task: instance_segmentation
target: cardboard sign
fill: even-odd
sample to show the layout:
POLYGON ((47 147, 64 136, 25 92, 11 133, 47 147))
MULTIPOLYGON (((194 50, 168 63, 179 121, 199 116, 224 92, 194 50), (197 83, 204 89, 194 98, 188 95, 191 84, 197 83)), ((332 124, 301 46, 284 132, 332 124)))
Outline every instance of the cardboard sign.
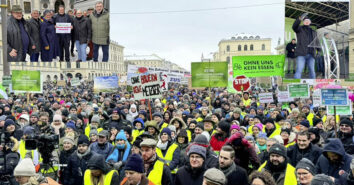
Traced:
POLYGON ((67 33, 71 33, 71 23, 58 23, 60 22, 56 23, 56 33, 65 33, 63 34, 67 33))
POLYGON ((321 106, 321 93, 319 89, 317 89, 313 92, 312 97, 312 102, 314 107, 318 107, 321 106))
POLYGON ((260 103, 270 103, 274 102, 273 95, 272 93, 259 93, 259 97, 258 95, 260 103))
POLYGON ((73 78, 69 81, 71 82, 71 86, 79 86, 80 84, 80 79, 78 78, 73 78))
POLYGON ((289 92, 287 91, 279 91, 278 94, 278 102, 290 102, 294 100, 294 99, 289 97, 289 92))
POLYGON ((151 73, 149 74, 144 74, 137 76, 131 77, 131 80, 132 88, 135 100, 149 99, 156 98, 161 98, 163 93, 167 88, 167 83, 162 80, 161 77, 160 73, 151 73))
POLYGON ((66 84, 65 80, 58 80, 57 82, 57 86, 61 86, 62 87, 66 86, 66 84))

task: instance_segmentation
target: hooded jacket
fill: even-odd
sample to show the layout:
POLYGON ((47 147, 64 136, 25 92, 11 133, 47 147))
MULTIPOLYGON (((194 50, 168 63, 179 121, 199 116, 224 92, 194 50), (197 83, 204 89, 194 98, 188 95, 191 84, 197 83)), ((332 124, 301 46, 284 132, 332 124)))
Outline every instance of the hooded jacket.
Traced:
POLYGON ((343 178, 346 179, 342 176, 339 176, 339 171, 342 170, 347 171, 347 172, 351 171, 350 166, 351 161, 353 157, 347 154, 344 149, 342 142, 338 139, 337 138, 333 139, 328 139, 328 143, 324 147, 322 155, 319 158, 316 165, 317 174, 323 174, 334 177, 336 179, 335 182, 339 184, 343 184, 343 178), (337 153, 340 157, 340 162, 335 164, 330 162, 330 161, 327 155, 327 152, 337 153))
MULTIPOLYGON (((89 159, 87 166, 89 167, 87 168, 92 168, 102 170, 103 174, 107 174, 112 170, 107 164, 102 157, 98 155, 94 155, 94 157, 93 155, 90 161, 89 159)), ((118 173, 114 173, 110 184, 113 185, 119 185, 120 183, 120 181, 118 173)))

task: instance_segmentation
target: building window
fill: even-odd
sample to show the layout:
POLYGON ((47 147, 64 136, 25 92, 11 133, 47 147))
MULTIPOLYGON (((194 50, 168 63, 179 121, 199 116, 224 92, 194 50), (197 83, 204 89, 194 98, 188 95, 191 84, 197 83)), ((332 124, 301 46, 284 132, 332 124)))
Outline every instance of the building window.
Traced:
POLYGON ((226 50, 228 52, 230 52, 230 47, 231 46, 227 45, 226 50))
POLYGON ((241 51, 242 50, 242 46, 240 45, 238 45, 238 51, 241 51))
POLYGON ((248 47, 247 49, 247 45, 244 45, 244 51, 247 51, 248 47))
POLYGON ((265 44, 262 44, 262 49, 264 52, 265 48, 265 44))
POLYGON ((254 49, 254 47, 252 43, 250 46, 250 51, 253 51, 254 49))
POLYGON ((226 60, 229 64, 230 62, 230 58, 231 57, 227 56, 226 60))
POLYGON ((24 2, 24 11, 26 14, 31 13, 31 2, 24 2))

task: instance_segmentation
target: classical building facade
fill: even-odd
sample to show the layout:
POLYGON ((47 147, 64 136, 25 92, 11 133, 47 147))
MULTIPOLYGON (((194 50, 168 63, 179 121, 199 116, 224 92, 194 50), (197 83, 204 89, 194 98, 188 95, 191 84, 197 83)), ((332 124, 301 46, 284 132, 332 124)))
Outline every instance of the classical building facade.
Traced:
POLYGON ((219 50, 213 54, 213 60, 216 61, 225 61, 229 62, 229 69, 233 68, 232 67, 232 57, 234 56, 251 55, 271 55, 271 38, 261 38, 260 36, 247 34, 236 34, 238 35, 232 37, 229 39, 223 39, 218 43, 219 50))
MULTIPOLYGON (((350 11, 350 23, 349 40, 349 77, 350 79, 354 79, 354 11, 350 11)), ((354 0, 351 0, 350 3, 350 10, 354 10, 354 0)))
POLYGON ((181 67, 176 64, 169 61, 167 61, 156 54, 146 55, 138 55, 134 54, 132 55, 126 55, 124 58, 125 67, 127 68, 129 64, 130 65, 134 65, 147 67, 151 67, 164 68, 172 70, 186 71, 185 69, 181 67))

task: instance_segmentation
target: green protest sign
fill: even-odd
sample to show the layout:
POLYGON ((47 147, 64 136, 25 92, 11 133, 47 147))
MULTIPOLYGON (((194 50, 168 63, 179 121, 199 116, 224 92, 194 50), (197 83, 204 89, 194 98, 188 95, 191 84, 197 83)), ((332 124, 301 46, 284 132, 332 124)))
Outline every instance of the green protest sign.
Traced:
POLYGON ((232 56, 233 72, 234 76, 244 75, 250 78, 251 77, 259 77, 280 76, 284 76, 284 70, 283 65, 284 67, 285 56, 283 55, 260 55, 256 56, 232 56))
MULTIPOLYGON (((336 115, 352 115, 352 106, 350 102, 350 105, 346 106, 336 106, 336 115)), ((330 115, 334 115, 334 106, 327 106, 327 114, 330 115)))
POLYGON ((31 71, 17 70, 13 70, 12 73, 12 88, 14 91, 21 92, 25 92, 40 93, 42 92, 41 85, 41 76, 40 71, 31 71))
POLYGON ((191 65, 192 83, 192 87, 227 87, 228 83, 228 63, 226 62, 193 62, 191 65))
POLYGON ((310 96, 309 84, 288 84, 288 90, 290 99, 291 98, 309 98, 310 96))

